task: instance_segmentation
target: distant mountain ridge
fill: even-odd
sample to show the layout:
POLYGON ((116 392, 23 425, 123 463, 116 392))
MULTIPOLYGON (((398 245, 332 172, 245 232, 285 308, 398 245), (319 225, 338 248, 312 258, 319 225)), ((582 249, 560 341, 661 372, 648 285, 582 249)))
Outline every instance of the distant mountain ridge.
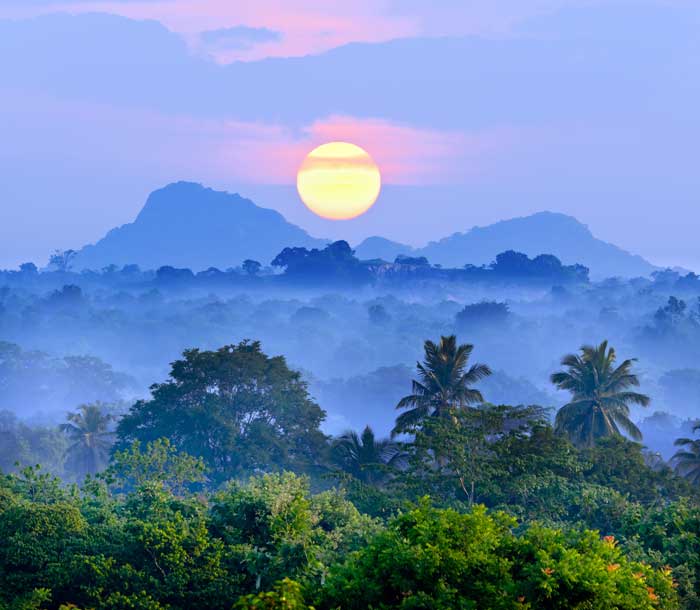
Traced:
POLYGON ((573 217, 564 214, 544 211, 529 216, 500 221, 484 227, 475 227, 464 233, 457 233, 421 248, 415 248, 378 237, 369 238, 358 245, 356 249, 358 256, 369 259, 395 257, 400 254, 415 256, 425 256, 431 263, 451 267, 461 267, 467 264, 482 265, 491 263, 498 254, 506 250, 514 250, 534 257, 543 253, 556 255, 564 264, 582 264, 589 268, 593 278, 620 276, 625 277, 646 276, 658 268, 640 256, 632 254, 614 245, 595 238, 588 227, 573 217))
POLYGON ((245 259, 257 260, 266 266, 284 247, 293 246, 312 248, 325 246, 328 241, 311 237, 306 231, 290 223, 279 212, 261 207, 237 194, 217 191, 192 182, 177 182, 151 193, 141 211, 133 222, 111 230, 95 244, 86 246, 79 251, 74 262, 75 267, 97 269, 109 265, 137 264, 146 269, 155 269, 165 265, 199 270, 214 266, 224 269, 238 265, 245 259))
MULTIPOLYGON (((313 237, 299 227, 290 223, 278 212, 261 207, 237 194, 217 191, 192 182, 177 182, 153 192, 133 222, 111 230, 95 244, 86 246, 78 252, 73 265, 79 269, 97 269, 110 265, 137 264, 145 269, 154 269, 166 265, 191 268, 195 271, 212 267, 224 269, 236 266, 246 259, 256 260, 266 265, 286 247, 322 248, 330 241, 313 237)), ((579 263, 588 267, 593 278, 616 276, 630 277, 647 275, 657 268, 644 259, 594 237, 587 226, 570 216, 551 212, 541 212, 528 216, 501 221, 485 227, 475 227, 464 233, 457 233, 417 249, 380 237, 370 237, 355 247, 358 258, 393 261, 398 255, 425 256, 431 263, 449 267, 462 267, 466 264, 483 265, 491 263, 500 252, 515 250, 532 257, 542 254, 554 254, 565 264, 579 263)))

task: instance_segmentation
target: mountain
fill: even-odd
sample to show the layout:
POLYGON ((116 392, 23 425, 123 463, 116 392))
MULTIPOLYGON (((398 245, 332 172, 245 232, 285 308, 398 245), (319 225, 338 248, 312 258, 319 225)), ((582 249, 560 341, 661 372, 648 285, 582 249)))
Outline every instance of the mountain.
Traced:
POLYGON ((618 247, 595 238, 587 226, 570 216, 558 213, 541 212, 529 216, 506 220, 484 227, 475 227, 465 233, 457 233, 412 252, 413 256, 426 256, 431 263, 451 267, 460 267, 467 263, 477 265, 488 264, 494 260, 497 254, 507 250, 513 250, 524 253, 532 257, 543 253, 556 255, 564 264, 581 263, 590 269, 592 278, 645 276, 657 269, 651 263, 618 247))
POLYGON ((99 269, 110 264, 137 264, 145 269, 154 269, 164 265, 202 270, 212 266, 224 269, 238 265, 245 259, 257 260, 266 266, 286 246, 324 247, 327 241, 314 238, 300 228, 287 222, 278 212, 260 207, 236 194, 216 191, 195 183, 178 182, 153 192, 134 222, 114 229, 94 245, 85 246, 76 255, 74 266, 79 269, 99 269))
POLYGON ((362 260, 381 259, 392 263, 398 255, 412 255, 414 251, 413 247, 386 239, 378 236, 374 236, 366 239, 355 247, 356 256, 362 260))
MULTIPOLYGON (((153 192, 134 222, 111 230, 103 239, 80 250, 74 264, 77 269, 99 269, 110 264, 122 265, 135 263, 145 269, 154 269, 164 265, 201 270, 212 266, 224 269, 238 265, 245 259, 253 259, 267 265, 285 246, 323 248, 329 241, 311 237, 306 231, 289 222, 278 212, 260 207, 239 195, 216 191, 196 183, 178 182, 153 192)), ((485 227, 476 227, 465 233, 457 233, 421 248, 415 248, 377 236, 368 238, 356 247, 356 255, 362 259, 380 258, 391 262, 400 254, 427 257, 430 262, 448 267, 489 264, 503 251, 514 250, 530 255, 553 254, 565 264, 580 263, 590 268, 592 278, 648 275, 656 268, 642 258, 595 238, 587 227, 572 217, 552 212, 542 212, 530 216, 502 221, 485 227)))

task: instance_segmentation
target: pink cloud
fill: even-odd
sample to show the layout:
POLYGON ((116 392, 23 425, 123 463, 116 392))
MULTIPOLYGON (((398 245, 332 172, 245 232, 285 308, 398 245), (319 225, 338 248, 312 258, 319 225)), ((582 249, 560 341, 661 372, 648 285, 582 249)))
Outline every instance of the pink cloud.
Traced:
MULTIPOLYGON (((4 90, 2 109, 16 127, 17 138, 5 138, 14 144, 3 152, 15 156, 54 155, 66 163, 68 155, 78 165, 112 167, 127 174, 137 171, 176 178, 193 177, 205 181, 224 181, 253 184, 295 184, 297 171, 306 155, 315 147, 328 141, 341 140, 355 143, 368 151, 380 168, 384 183, 409 185, 465 183, 495 170, 503 159, 512 154, 523 134, 507 128, 468 133, 424 129, 377 119, 362 119, 346 116, 332 116, 315 122, 299 130, 276 124, 206 119, 91 103, 74 102, 4 90)), ((5 147, 0 145, 0 158, 5 147)))
POLYGON ((487 171, 499 154, 510 149, 516 140, 516 134, 506 128, 468 134, 416 128, 377 119, 360 119, 343 116, 333 116, 316 122, 297 133, 282 127, 258 124, 227 123, 215 136, 218 143, 215 159, 221 171, 235 171, 244 181, 256 183, 293 184, 299 167, 307 153, 320 144, 337 140, 347 141, 359 145, 368 151, 378 165, 386 184, 440 184, 465 182, 487 171))
POLYGON ((387 13, 388 0, 354 0, 350 2, 335 2, 328 0, 258 0, 251 2, 232 0, 133 0, 129 1, 67 0, 39 8, 23 9, 0 9, 0 16, 10 10, 13 16, 63 10, 73 12, 102 11, 139 19, 156 19, 170 29, 183 35, 194 50, 205 51, 198 38, 199 32, 242 25, 249 27, 262 27, 283 33, 281 40, 256 45, 250 49, 217 53, 217 59, 222 61, 259 59, 270 56, 292 56, 318 53, 351 42, 377 42, 417 34, 415 18, 405 15, 398 16, 387 13))
MULTIPOLYGON (((55 0, 35 3, 24 0, 3 0, 0 16, 17 17, 60 10, 75 12, 102 11, 139 19, 155 19, 186 38, 195 52, 211 51, 218 61, 253 60, 271 56, 294 56, 318 53, 351 42, 380 42, 403 37, 426 36, 458 36, 471 34, 493 36, 509 35, 518 24, 534 16, 549 13, 566 6, 588 4, 591 0, 477 0, 467 2, 460 0, 355 0, 349 1, 327 0, 55 0), (204 31, 241 26, 269 29, 283 33, 282 39, 254 45, 250 48, 227 51, 207 49, 200 41, 199 34, 204 31)), ((592 0, 610 2, 623 0, 592 0)))

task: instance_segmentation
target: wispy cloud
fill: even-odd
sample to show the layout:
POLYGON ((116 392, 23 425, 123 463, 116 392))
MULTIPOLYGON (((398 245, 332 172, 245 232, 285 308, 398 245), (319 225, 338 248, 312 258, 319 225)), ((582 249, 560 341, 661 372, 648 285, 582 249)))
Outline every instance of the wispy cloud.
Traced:
POLYGON ((297 172, 306 155, 318 145, 335 140, 349 141, 365 148, 378 163, 386 184, 446 184, 463 182, 487 170, 501 154, 508 153, 516 139, 510 130, 500 129, 471 133, 422 129, 378 119, 362 119, 350 116, 328 116, 296 130, 282 124, 211 119, 85 102, 70 101, 5 89, 1 91, 4 111, 12 114, 16 121, 6 130, 4 140, 12 146, 0 145, 0 159, 31 162, 39 150, 45 164, 74 162, 77 167, 111 167, 117 164, 126 175, 146 170, 158 176, 195 176, 204 181, 261 184, 294 184, 297 172))
MULTIPOLYGON (((534 18, 555 13, 563 8, 599 6, 619 7, 634 14, 631 0, 476 0, 468 2, 461 0, 355 0, 341 3, 330 0, 257 0, 250 2, 223 0, 1 0, 0 15, 18 16, 44 11, 64 10, 72 12, 103 11, 130 17, 154 19, 186 37, 194 47, 199 47, 202 32, 211 37, 208 43, 218 42, 217 56, 222 62, 235 59, 252 60, 270 56, 287 56, 317 53, 351 42, 378 42, 407 37, 469 35, 504 36, 517 31, 520 25, 534 18)), ((693 0, 644 0, 643 4, 653 4, 666 8, 674 4, 689 3, 693 0)))
POLYGON ((283 36, 281 32, 262 27, 251 27, 243 25, 239 25, 230 27, 204 31, 200 35, 200 41, 215 50, 248 50, 259 44, 278 42, 282 40, 283 36))

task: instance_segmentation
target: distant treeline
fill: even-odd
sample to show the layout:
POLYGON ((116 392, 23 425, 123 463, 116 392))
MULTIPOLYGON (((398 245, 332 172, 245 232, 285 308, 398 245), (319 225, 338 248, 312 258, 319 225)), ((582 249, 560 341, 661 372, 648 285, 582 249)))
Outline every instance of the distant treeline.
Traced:
MULTIPOLYGON (((156 270, 143 270, 136 264, 122 266, 110 265, 98 270, 84 270, 79 272, 79 277, 100 280, 109 279, 127 282, 154 282, 160 284, 219 283, 260 283, 314 285, 324 284, 357 286, 380 283, 387 284, 429 280, 453 282, 479 282, 496 283, 500 282, 562 284, 589 282, 589 269, 582 265, 565 265, 554 255, 542 254, 532 259, 525 254, 510 250, 499 254, 489 266, 466 265, 462 268, 444 268, 439 265, 432 265, 426 257, 399 256, 392 262, 380 259, 360 260, 346 241, 337 241, 322 249, 310 249, 299 247, 288 247, 278 254, 268 267, 255 260, 246 260, 239 266, 223 270, 213 267, 197 272, 191 269, 163 266, 156 270)), ((72 263, 76 252, 70 251, 54 253, 45 271, 69 275, 75 274, 72 263)), ((22 279, 27 280, 43 275, 34 263, 25 263, 16 271, 0 271, 0 280, 22 279)))

